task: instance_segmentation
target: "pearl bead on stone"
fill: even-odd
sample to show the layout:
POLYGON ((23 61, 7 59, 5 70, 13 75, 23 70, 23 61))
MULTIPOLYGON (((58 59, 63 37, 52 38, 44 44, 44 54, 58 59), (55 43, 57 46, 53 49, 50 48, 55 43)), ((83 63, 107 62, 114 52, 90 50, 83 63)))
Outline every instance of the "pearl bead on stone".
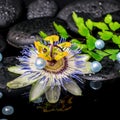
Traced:
POLYGON ((100 39, 98 39, 97 41, 96 39, 95 46, 97 49, 103 49, 105 45, 104 41, 100 39))
POLYGON ((116 56, 118 62, 120 62, 120 52, 118 52, 118 54, 116 56))
POLYGON ((2 109, 2 113, 5 115, 12 115, 14 112, 14 108, 11 106, 4 106, 2 109))
POLYGON ((35 62, 36 68, 39 69, 43 69, 46 65, 46 61, 45 60, 41 58, 37 58, 35 62))
POLYGON ((91 68, 92 72, 97 73, 95 72, 99 72, 102 68, 102 67, 101 63, 97 61, 93 61, 91 64, 91 68))
POLYGON ((0 100, 3 96, 3 93, 1 91, 0 94, 0 100))
POLYGON ((0 60, 1 62, 3 57, 1 53, 0 52, 0 60))
POLYGON ((90 81, 90 84, 89 84, 91 88, 95 90, 99 90, 102 86, 102 82, 100 81, 90 81))

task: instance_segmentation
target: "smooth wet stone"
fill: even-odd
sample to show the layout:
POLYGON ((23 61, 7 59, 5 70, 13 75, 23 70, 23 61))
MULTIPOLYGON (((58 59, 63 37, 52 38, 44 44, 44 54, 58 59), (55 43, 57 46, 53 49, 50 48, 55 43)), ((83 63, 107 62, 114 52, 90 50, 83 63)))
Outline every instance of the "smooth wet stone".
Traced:
POLYGON ((0 52, 3 52, 4 51, 6 47, 6 43, 3 37, 0 35, 0 52))
POLYGON ((55 1, 53 0, 33 0, 27 7, 27 18, 30 19, 42 17, 53 17, 57 14, 58 8, 58 7, 55 1))
POLYGON ((9 26, 16 22, 20 17, 22 12, 22 4, 21 0, 0 0, 0 28, 4 28, 9 26))
POLYGON ((15 25, 9 30, 7 38, 7 42, 11 45, 15 47, 19 47, 19 48, 32 43, 39 37, 38 35, 40 31, 42 31, 49 35, 52 35, 57 33, 53 25, 53 23, 55 20, 57 24, 60 24, 65 26, 65 22, 61 21, 61 20, 49 17, 44 17, 42 18, 38 18, 24 21, 15 25))
POLYGON ((12 57, 4 57, 2 63, 0 64, 2 64, 0 68, 0 91, 5 93, 9 96, 10 95, 11 96, 23 94, 28 92, 29 91, 31 86, 23 87, 25 88, 15 89, 10 89, 6 86, 7 82, 8 82, 18 77, 19 76, 21 75, 19 75, 8 71, 8 67, 11 66, 15 66, 13 65, 19 64, 19 62, 16 58, 15 56, 10 56, 12 57))
MULTIPOLYGON (((85 21, 87 21, 87 19, 91 19, 91 20, 96 22, 101 21, 103 21, 105 17, 107 14, 103 14, 101 17, 97 18, 96 19, 93 13, 86 13, 82 12, 80 13, 76 12, 77 16, 84 18, 85 21)), ((78 29, 75 24, 72 17, 72 14, 70 14, 67 19, 67 24, 70 30, 73 32, 78 34, 78 29)), ((115 21, 120 22, 120 10, 114 12, 108 13, 112 15, 113 21, 115 21)))
POLYGON ((101 63, 103 68, 102 68, 100 72, 94 74, 84 75, 80 77, 86 80, 103 81, 115 79, 120 77, 120 71, 119 73, 120 67, 120 63, 116 62, 118 61, 114 62, 113 61, 106 58, 105 57, 103 61, 101 61, 101 63))
MULTIPOLYGON (((67 24, 70 30, 73 32, 78 33, 77 30, 78 32, 78 29, 75 24, 72 17, 72 13, 68 16, 67 20, 67 24)), ((90 19, 94 21, 98 21, 98 19, 94 17, 93 13, 86 13, 82 12, 80 13, 76 12, 77 16, 84 18, 85 22, 87 19, 90 19)))
MULTIPOLYGON (((112 15, 113 21, 117 21, 120 22, 120 10, 117 11, 109 13, 112 15)), ((103 15, 101 19, 103 19, 106 15, 107 14, 103 15)))
POLYGON ((79 13, 83 12, 86 13, 90 13, 94 14, 94 17, 97 18, 101 17, 104 14, 109 13, 120 10, 120 1, 114 0, 79 0, 79 1, 77 0, 73 2, 72 2, 64 7, 58 14, 57 17, 66 21, 67 21, 68 16, 74 11, 79 13))

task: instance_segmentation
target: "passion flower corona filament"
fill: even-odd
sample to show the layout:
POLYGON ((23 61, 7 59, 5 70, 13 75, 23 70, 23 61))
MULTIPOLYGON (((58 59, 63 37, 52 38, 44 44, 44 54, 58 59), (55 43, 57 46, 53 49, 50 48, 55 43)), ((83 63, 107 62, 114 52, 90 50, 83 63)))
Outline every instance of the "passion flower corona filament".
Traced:
POLYGON ((47 37, 42 41, 36 41, 35 40, 34 45, 26 46, 25 47, 22 51, 22 56, 17 57, 20 63, 19 65, 9 67, 8 70, 10 71, 21 75, 12 81, 8 82, 7 85, 9 88, 14 89, 21 88, 32 84, 32 88, 31 88, 29 97, 30 101, 33 101, 39 98, 44 94, 45 94, 47 100, 51 103, 55 103, 59 100, 61 91, 61 89, 63 89, 69 92, 74 95, 79 96, 82 94, 82 90, 76 82, 77 81, 81 82, 81 80, 80 75, 92 73, 90 68, 91 64, 88 60, 89 60, 89 55, 85 54, 81 54, 81 50, 77 49, 75 50, 71 49, 71 43, 62 38, 58 38, 60 37, 56 35, 52 35, 47 37))

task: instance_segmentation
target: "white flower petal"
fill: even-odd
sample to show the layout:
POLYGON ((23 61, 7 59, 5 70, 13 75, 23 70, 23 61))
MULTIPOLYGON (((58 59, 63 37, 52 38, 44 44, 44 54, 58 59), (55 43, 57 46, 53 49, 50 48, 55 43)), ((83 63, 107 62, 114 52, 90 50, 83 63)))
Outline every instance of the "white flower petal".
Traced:
POLYGON ((77 60, 83 61, 87 61, 91 58, 90 57, 88 54, 81 54, 76 56, 77 58, 77 60))
POLYGON ((46 80, 40 80, 36 82, 35 85, 32 86, 30 93, 29 100, 32 101, 33 101, 39 98, 39 96, 40 98, 42 94, 43 95, 46 91, 47 90, 50 88, 50 82, 49 80, 47 84, 46 85, 46 80))
POLYGON ((18 77, 15 79, 7 83, 7 86, 10 88, 15 89, 24 87, 32 84, 38 80, 39 79, 41 78, 39 77, 37 78, 32 80, 28 78, 30 77, 34 74, 29 74, 27 75, 18 77))
POLYGON ((61 91, 61 87, 56 85, 52 87, 51 87, 45 92, 46 98, 47 99, 49 103, 56 103, 59 99, 61 91))
POLYGON ((22 71, 21 66, 10 66, 12 67, 8 67, 8 71, 11 72, 18 74, 22 74, 27 70, 23 70, 22 71))
POLYGON ((83 74, 87 74, 92 73, 91 68, 91 62, 85 62, 84 65, 85 66, 77 69, 80 70, 83 74))
POLYGON ((77 83, 72 80, 68 81, 63 81, 64 86, 68 92, 69 92, 74 95, 78 96, 82 95, 82 91, 78 85, 77 84, 77 83))

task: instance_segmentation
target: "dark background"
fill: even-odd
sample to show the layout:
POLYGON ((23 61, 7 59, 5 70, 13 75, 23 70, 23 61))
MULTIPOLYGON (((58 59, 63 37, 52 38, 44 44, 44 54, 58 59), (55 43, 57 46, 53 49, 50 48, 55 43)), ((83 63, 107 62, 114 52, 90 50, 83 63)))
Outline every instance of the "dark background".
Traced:
MULTIPOLYGON (((120 111, 120 78, 118 78, 118 79, 106 81, 103 82, 103 85, 101 89, 99 90, 93 90, 89 85, 89 80, 86 84, 84 89, 83 90, 83 96, 79 97, 75 97, 73 98, 72 109, 71 109, 67 111, 57 112, 59 111, 49 112, 43 112, 39 109, 36 108, 36 105, 29 103, 29 101, 26 95, 15 95, 11 96, 5 93, 3 93, 3 98, 0 99, 0 119, 2 118, 6 118, 9 120, 25 120, 25 119, 29 120, 33 120, 52 119, 71 119, 71 117, 73 117, 72 119, 79 119, 79 120, 88 118, 89 119, 105 119, 106 116, 108 120, 111 116, 112 116, 114 120, 116 120, 116 117, 119 117, 120 111), (13 106, 15 111, 12 115, 8 116, 3 115, 1 111, 2 109, 5 105, 11 105, 13 106)), ((61 9, 70 2, 74 1, 72 0, 54 0, 59 4, 59 8, 61 9)))

